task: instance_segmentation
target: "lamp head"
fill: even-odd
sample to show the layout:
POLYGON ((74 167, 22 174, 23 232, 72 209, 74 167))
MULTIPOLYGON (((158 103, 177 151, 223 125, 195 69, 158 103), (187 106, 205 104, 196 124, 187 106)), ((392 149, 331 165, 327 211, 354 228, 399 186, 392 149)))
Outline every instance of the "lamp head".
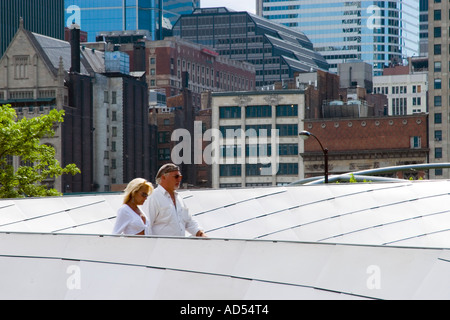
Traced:
POLYGON ((303 140, 307 140, 312 134, 310 132, 306 131, 301 131, 299 134, 299 135, 303 140))

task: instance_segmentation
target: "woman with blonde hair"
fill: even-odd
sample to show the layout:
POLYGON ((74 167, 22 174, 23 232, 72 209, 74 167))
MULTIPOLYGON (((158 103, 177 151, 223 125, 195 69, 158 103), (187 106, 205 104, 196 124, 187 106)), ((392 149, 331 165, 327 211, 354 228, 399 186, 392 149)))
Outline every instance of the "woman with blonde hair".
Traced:
POLYGON ((149 228, 149 221, 139 207, 144 204, 149 195, 153 192, 153 187, 151 183, 144 179, 140 178, 136 178, 129 183, 124 192, 124 199, 123 204, 118 211, 113 233, 118 235, 122 234, 127 235, 147 235, 149 228))

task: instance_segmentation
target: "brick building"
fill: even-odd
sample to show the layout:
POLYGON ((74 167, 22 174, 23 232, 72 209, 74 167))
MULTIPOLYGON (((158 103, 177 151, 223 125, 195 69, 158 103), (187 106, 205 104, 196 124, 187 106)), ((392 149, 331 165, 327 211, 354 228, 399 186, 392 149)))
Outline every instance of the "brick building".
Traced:
MULTIPOLYGON (((409 116, 360 118, 346 119, 331 119, 305 120, 305 130, 311 132, 320 140, 324 147, 329 149, 329 171, 330 175, 401 165, 428 163, 428 117, 425 113, 409 116)), ((304 158, 305 170, 305 178, 323 175, 324 169, 323 154, 318 143, 314 139, 310 139, 305 142, 305 152, 300 155, 304 158)), ((416 179, 425 177, 425 172, 415 172, 413 173, 398 173, 394 178, 412 178, 416 179)))
POLYGON ((160 41, 150 41, 142 40, 138 43, 121 45, 120 50, 126 52, 130 55, 130 61, 131 71, 146 71, 149 89, 165 88, 167 97, 178 96, 186 86, 192 92, 194 109, 199 111, 201 104, 201 93, 205 91, 250 91, 255 89, 256 74, 254 66, 245 62, 235 61, 221 56, 207 47, 176 38, 170 37, 160 41))

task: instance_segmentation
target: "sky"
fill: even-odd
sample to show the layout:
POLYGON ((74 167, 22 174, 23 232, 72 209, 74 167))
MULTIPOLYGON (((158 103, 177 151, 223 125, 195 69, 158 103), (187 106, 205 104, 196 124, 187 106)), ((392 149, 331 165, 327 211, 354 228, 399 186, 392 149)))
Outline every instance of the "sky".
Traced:
POLYGON ((202 0, 200 1, 201 7, 226 7, 232 9, 236 11, 247 11, 253 13, 255 13, 256 1, 254 0, 202 0))

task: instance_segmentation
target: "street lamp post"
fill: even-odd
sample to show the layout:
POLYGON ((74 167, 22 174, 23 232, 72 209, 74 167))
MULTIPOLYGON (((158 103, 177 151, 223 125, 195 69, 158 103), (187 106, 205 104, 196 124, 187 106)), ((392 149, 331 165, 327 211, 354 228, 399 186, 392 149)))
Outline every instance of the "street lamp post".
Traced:
POLYGON ((299 135, 302 139, 306 140, 311 136, 315 138, 319 144, 322 150, 324 157, 324 171, 325 183, 328 184, 328 149, 323 147, 323 146, 319 139, 313 134, 307 131, 301 131, 299 134, 299 135))

